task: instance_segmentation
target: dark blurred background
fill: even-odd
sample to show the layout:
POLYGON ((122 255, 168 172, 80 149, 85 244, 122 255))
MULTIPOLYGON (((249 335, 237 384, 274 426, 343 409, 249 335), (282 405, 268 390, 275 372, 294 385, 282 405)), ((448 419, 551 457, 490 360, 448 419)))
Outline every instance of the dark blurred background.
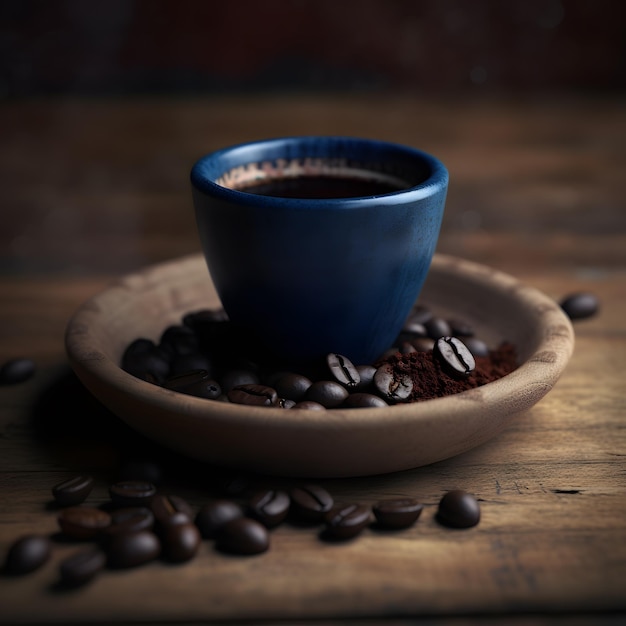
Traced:
POLYGON ((7 98, 45 94, 208 93, 301 90, 398 90, 419 92, 565 90, 623 90, 626 85, 626 1, 609 0, 277 0, 223 2, 204 0, 1 0, 0 5, 0 96, 7 98))
POLYGON ((439 249, 506 268, 510 251, 518 248, 535 266, 568 262, 575 256, 592 266, 599 248, 580 246, 574 235, 596 233, 603 257, 622 263, 624 222, 624 101, 626 82, 626 0, 236 0, 0 0, 0 273, 122 273, 199 250, 188 179, 190 165, 205 152, 237 142, 289 134, 355 134, 414 144, 441 157, 452 175, 439 249))

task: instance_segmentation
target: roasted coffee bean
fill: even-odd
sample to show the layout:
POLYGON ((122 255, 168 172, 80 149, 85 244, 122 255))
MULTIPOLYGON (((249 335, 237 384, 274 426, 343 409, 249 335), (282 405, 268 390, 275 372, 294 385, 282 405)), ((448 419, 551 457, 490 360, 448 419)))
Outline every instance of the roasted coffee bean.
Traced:
POLYGON ((461 378, 469 376, 475 368, 475 360, 471 352, 459 338, 446 336, 437 340, 433 351, 433 355, 439 362, 446 373, 455 378, 461 378))
POLYGON ((107 547, 107 562, 110 567, 115 568, 132 568, 146 563, 159 557, 161 552, 161 545, 159 539, 156 534, 148 530, 145 530, 133 533, 120 533, 112 535, 109 543, 107 547))
POLYGON ((200 547, 202 540, 202 536, 197 526, 189 520, 188 522, 167 525, 160 533, 162 555, 166 560, 177 563, 189 561, 196 555, 200 547))
POLYGON ((219 382, 224 393, 226 394, 235 387, 242 385, 260 385, 260 377, 256 371, 245 369, 232 369, 227 371, 219 377, 219 382))
POLYGON ((307 400, 303 400, 296 403, 292 408, 296 409, 300 409, 321 411, 325 411, 327 408, 318 402, 307 400))
POLYGON ((170 368, 168 355, 149 339, 140 338, 133 341, 126 349, 122 357, 121 365, 123 370, 132 375, 143 380, 160 384, 168 377, 170 368))
POLYGON ((222 526, 216 540, 216 548, 221 551, 237 554, 246 555, 260 554, 268 550, 270 544, 269 531, 262 523, 254 519, 247 517, 239 517, 228 522, 222 526))
POLYGON ((428 335, 432 339, 436 340, 444 336, 449 336, 452 334, 450 326, 446 319, 439 317, 433 317, 424 324, 428 335))
POLYGON ((209 378, 213 378, 214 367, 212 361, 205 355, 198 352, 188 354, 174 355, 170 360, 170 368, 168 378, 184 374, 191 371, 198 370, 204 370, 209 378))
POLYGON ((399 344, 398 348, 398 352, 402 354, 410 354, 418 351, 416 347, 411 343, 408 341, 404 341, 399 344))
POLYGON ((427 352, 433 349, 435 344, 435 340, 428 338, 417 338, 412 341, 412 345, 415 347, 418 352, 427 352))
POLYGON ((560 307, 571 320, 578 320, 593 317, 599 312, 599 299, 594 294, 586 292, 577 292, 568 295, 561 299, 560 303, 560 307))
POLYGON ((296 404, 297 403, 293 400, 283 398, 279 398, 276 406, 283 409, 289 409, 293 408, 296 404))
POLYGON ((335 380, 349 389, 357 387, 360 382, 360 375, 357 369, 348 357, 337 353, 331 353, 327 355, 326 360, 330 371, 335 380))
POLYGON ((46 536, 37 534, 28 534, 19 538, 12 543, 6 556, 4 568, 7 573, 16 575, 20 575, 30 573, 36 570, 49 560, 52 552, 52 546, 50 538, 46 536))
POLYGON ((275 388, 279 397, 291 400, 297 402, 303 399, 312 382, 308 377, 294 372, 285 372, 274 380, 273 384, 268 382, 269 385, 275 388))
POLYGON ((111 514, 105 511, 91 506, 78 505, 66 508, 61 511, 57 517, 58 524, 63 534, 72 539, 81 540, 85 540, 92 539, 98 535, 111 524, 111 514))
POLYGON ((153 530, 155 519, 151 510, 146 507, 128 507, 126 508, 118 509, 111 512, 111 522, 103 531, 104 536, 108 537, 117 533, 131 533, 143 530, 153 530))
POLYGON ((480 519, 480 507, 478 502, 474 496, 464 490, 456 489, 446 493, 440 500, 436 517, 441 524, 451 527, 460 528, 467 528, 477 525, 480 519))
POLYGON ((312 484, 293 487, 290 492, 291 509, 298 519, 309 522, 318 522, 322 521, 324 514, 328 512, 332 507, 334 503, 334 499, 328 491, 320 485, 312 484))
POLYGON ((346 408, 389 407, 388 403, 381 397, 370 393, 360 392, 356 392, 350 394, 346 399, 342 407, 346 408))
POLYGON ((234 403, 255 406, 276 406, 278 399, 278 395, 275 389, 261 384, 244 384, 236 386, 229 391, 227 395, 229 400, 234 403))
POLYGON ((402 529, 407 528, 416 522, 420 515, 423 509, 423 505, 417 500, 412 498, 392 498, 377 502, 372 508, 375 517, 380 527, 390 529, 402 529))
POLYGON ((63 481, 53 486, 52 491, 53 497, 59 504, 64 506, 71 505, 75 505, 84 502, 92 490, 94 483, 93 477, 86 475, 79 475, 63 481))
POLYGON ((370 523, 371 515, 371 508, 365 505, 349 503, 347 504, 334 505, 331 510, 324 515, 325 529, 325 536, 336 539, 347 539, 352 538, 359 534, 370 523))
POLYGON ((27 380, 33 376, 36 368, 33 360, 26 358, 15 358, 5 362, 0 368, 0 383, 5 385, 21 383, 27 380))
POLYGON ((192 521, 194 517, 192 508, 188 502, 182 497, 172 494, 156 494, 151 502, 151 510, 154 516, 156 525, 158 530, 168 526, 187 523, 192 521))
POLYGON ((200 347, 198 339, 194 331, 189 326, 183 325, 171 325, 164 330, 161 336, 158 344, 160 348, 171 356, 178 355, 186 355, 198 352, 200 347))
POLYGON ((457 318, 452 318, 447 320, 451 330, 450 335, 465 338, 474 336, 474 329, 469 323, 464 320, 457 318))
POLYGON ((316 402, 327 408, 335 408, 341 405, 350 394, 346 387, 337 382, 328 380, 321 380, 313 383, 306 392, 305 400, 316 402))
POLYGON ((374 384, 377 391, 380 395, 392 402, 401 402, 408 399, 413 389, 413 383, 409 375, 397 372, 394 370, 393 366, 387 363, 378 368, 374 377, 374 384))
POLYGON ((120 481, 113 484, 109 487, 109 494, 112 501, 116 506, 149 506, 153 498, 157 491, 156 487, 153 483, 146 481, 130 480, 120 481))
POLYGON ((417 322, 411 320, 407 320, 402 328, 400 332, 400 342, 404 339, 409 340, 413 339, 417 339, 421 337, 428 337, 428 332, 425 327, 423 323, 417 322))
POLYGON ((60 580, 64 585, 73 586, 78 586, 86 584, 95 578, 97 574, 103 570, 106 565, 107 559, 105 552, 97 547, 90 546, 66 557, 60 562, 59 567, 60 580))
POLYGON ((204 539, 214 539, 220 530, 227 522, 244 516, 244 510, 241 505, 231 500, 225 499, 214 499, 204 504, 198 511, 195 517, 195 523, 204 539))
POLYGON ((163 386, 168 389, 181 393, 207 399, 216 399, 221 395, 222 390, 218 382, 212 378, 209 372, 205 370, 192 370, 174 376, 170 376, 164 381, 163 386))
POLYGON ((470 351, 474 357, 485 357, 489 356, 489 348, 486 342, 476 337, 468 337, 464 338, 463 342, 470 351))
POLYGON ((286 518, 290 507, 290 499, 288 493, 279 489, 260 489, 253 494, 249 500, 248 504, 248 508, 250 516, 259 521, 269 528, 277 526, 286 518))
POLYGON ((372 365, 358 365, 356 368, 359 373, 360 381, 354 390, 350 390, 353 392, 369 392, 373 387, 373 382, 376 370, 376 368, 372 365))

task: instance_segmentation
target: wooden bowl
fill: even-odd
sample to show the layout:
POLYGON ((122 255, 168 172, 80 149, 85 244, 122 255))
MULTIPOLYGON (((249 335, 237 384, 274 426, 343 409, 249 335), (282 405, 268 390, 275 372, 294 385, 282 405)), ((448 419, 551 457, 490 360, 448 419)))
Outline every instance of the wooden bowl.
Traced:
POLYGON ((65 339, 68 359, 78 378, 101 403, 141 434, 189 457, 216 465, 288 477, 342 477, 372 475, 409 469, 443 460, 474 448, 498 434, 513 415, 529 409, 551 390, 566 366, 573 351, 574 335, 571 323, 556 302, 539 291, 498 270, 454 257, 436 254, 420 298, 437 314, 465 318, 475 327, 477 334, 493 347, 506 340, 516 345, 520 364, 512 373, 481 387, 442 398, 382 408, 337 409, 318 411, 246 406, 203 399, 170 391, 131 376, 120 368, 121 355, 129 343, 140 336, 157 340, 167 325, 180 323, 183 315, 191 311, 221 306, 202 255, 198 254, 150 267, 125 277, 83 304, 68 322, 65 339))

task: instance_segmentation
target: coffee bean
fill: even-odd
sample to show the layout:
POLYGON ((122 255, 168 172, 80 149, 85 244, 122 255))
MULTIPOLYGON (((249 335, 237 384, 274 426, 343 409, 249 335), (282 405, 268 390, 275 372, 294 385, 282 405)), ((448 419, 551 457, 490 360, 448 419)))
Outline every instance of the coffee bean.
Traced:
POLYGON ((214 367, 212 361, 205 354, 198 352, 194 352, 189 354, 177 354, 171 357, 170 364, 169 378, 190 372, 196 370, 204 370, 209 378, 213 378, 214 367))
POLYGON ((111 524, 111 515, 107 512, 97 508, 83 505, 79 505, 66 508, 61 511, 57 517, 58 524, 63 534, 72 539, 81 540, 93 539, 111 524))
POLYGON ((412 345, 415 347, 418 352, 426 352, 430 351, 434 348, 435 340, 426 337, 424 338, 417 338, 412 341, 412 345))
POLYGON ((198 338, 192 328, 187 325, 175 325, 168 326, 163 332, 159 341, 159 347, 171 357, 175 355, 187 355, 198 352, 199 348, 199 343, 198 338))
POLYGON ((452 334, 451 327, 446 319, 439 317, 432 317, 431 319, 424 323, 428 336, 433 339, 436 340, 444 336, 448 336, 452 334))
POLYGON ((439 362, 446 373, 455 378, 461 378, 469 376, 475 368, 475 360, 471 352, 459 338, 446 336, 438 339, 435 344, 433 355, 439 362))
POLYGON ((337 382, 328 380, 321 380, 313 383, 306 392, 305 400, 316 402, 327 408, 335 408, 341 405, 349 395, 349 393, 345 386, 337 382))
POLYGON ((196 555, 200 547, 202 540, 201 534, 197 526, 190 521, 187 522, 167 525, 160 533, 162 555, 166 560, 177 563, 189 561, 196 555))
POLYGON ((467 337, 462 341, 465 345, 470 351, 474 357, 485 357, 489 356, 489 348, 486 342, 476 337, 467 337))
POLYGON ((162 494, 156 494, 151 502, 151 512, 153 513, 157 530, 174 525, 187 523, 193 520, 193 512, 191 507, 188 502, 181 497, 176 495, 162 494))
POLYGON ((356 367, 359 374, 360 379, 359 383, 353 391, 360 392, 369 392, 373 387, 373 382, 376 370, 376 368, 372 365, 360 365, 356 367))
POLYGON ((93 477, 86 475, 79 475, 63 481, 53 486, 52 491, 53 496, 56 501, 63 506, 70 505, 75 505, 84 502, 92 490, 94 483, 93 477))
POLYGON ((324 514, 328 512, 332 507, 334 503, 334 499, 328 491, 320 485, 312 484, 293 487, 290 492, 291 508, 295 515, 301 520, 309 522, 318 522, 322 521, 324 514))
POLYGON ((109 494, 113 503, 118 506, 149 506, 157 490, 155 485, 149 481, 128 480, 124 481, 118 481, 109 487, 109 494))
POLYGON ((400 336, 400 340, 412 340, 418 338, 424 338, 428 336, 428 332, 424 323, 420 323, 411 319, 406 321, 401 331, 400 336))
POLYGON ((160 384, 168 377, 170 368, 168 355, 149 339, 140 338, 133 341, 126 349, 122 357, 121 365, 123 370, 132 375, 143 380, 160 384))
POLYGON ((560 303, 560 307, 571 320, 577 320, 589 318, 596 315, 599 310, 599 299, 594 294, 586 292, 577 292, 568 295, 561 299, 560 303))
POLYGON ((308 377, 294 372, 285 372, 274 380, 273 384, 267 383, 273 386, 280 397, 298 402, 303 399, 312 382, 308 377))
POLYGON ((423 505, 417 500, 412 498, 393 498, 379 501, 372 507, 374 515, 380 527, 390 529, 402 529, 407 528, 416 522, 420 515, 423 509, 423 505))
POLYGON ((49 560, 52 552, 51 540, 46 536, 35 534, 28 534, 19 538, 12 543, 7 553, 4 568, 7 574, 21 575, 30 573, 36 570, 49 560))
POLYGON ((451 330, 450 335, 465 338, 474 336, 474 329, 469 323, 464 320, 457 318, 447 319, 451 330))
POLYGON ((256 384, 244 384, 233 387, 227 394, 229 400, 234 403, 255 406, 276 406, 278 399, 278 395, 275 389, 264 385, 256 384))
POLYGON ((161 545, 157 535, 152 532, 147 530, 131 533, 119 533, 112 536, 107 548, 107 561, 109 566, 113 568, 131 568, 141 565, 158 558, 161 552, 161 545))
POLYGON ((242 385, 260 385, 260 378, 256 371, 248 369, 230 369, 220 376, 219 381, 221 387, 224 393, 227 394, 235 387, 242 385))
POLYGON ((33 360, 26 358, 17 358, 6 361, 0 368, 0 384, 8 385, 9 384, 17 384, 26 381, 34 375, 35 371, 35 364, 33 360))
POLYGON ((283 398, 279 398, 276 406, 283 409, 289 409, 293 408, 296 404, 295 400, 291 400, 283 398))
POLYGON ((387 407, 390 405, 382 398, 373 394, 361 392, 356 392, 349 395, 342 406, 345 408, 354 408, 377 407, 387 407))
POLYGON ((270 545, 269 532, 267 528, 261 523, 249 517, 239 517, 224 524, 220 530, 216 540, 216 548, 221 551, 237 554, 246 555, 250 555, 259 554, 268 550, 270 545))
POLYGON ((94 579, 97 574, 104 569, 107 559, 105 552, 99 548, 90 546, 77 552, 63 559, 59 565, 59 571, 61 582, 65 585, 74 587, 85 584, 94 579))
POLYGON ((393 402, 400 402, 408 399, 413 389, 413 383, 410 376, 404 373, 396 372, 391 364, 386 363, 378 368, 374 377, 374 384, 377 391, 385 398, 393 402))
POLYGON ((402 354, 410 354, 418 351, 416 347, 411 343, 408 341, 404 341, 399 344, 398 348, 398 352, 402 354))
POLYGON ((110 525, 103 530, 104 535, 108 537, 117 533, 131 533, 143 530, 150 530, 154 527, 155 519, 151 510, 145 507, 128 507, 115 510, 111 513, 111 520, 110 525))
POLYGON ((359 534, 369 524, 371 517, 371 508, 361 504, 351 504, 346 504, 334 505, 333 508, 324 515, 325 529, 325 536, 335 539, 347 539, 352 538, 359 534))
POLYGON ((346 356, 336 353, 329 353, 326 358, 329 369, 335 380, 349 389, 357 387, 360 382, 360 375, 357 369, 351 361, 346 356))
POLYGON ((259 521, 269 528, 279 525, 287 516, 290 506, 290 499, 288 493, 282 490, 270 489, 262 489, 255 492, 250 499, 248 505, 250 516, 259 521))
POLYGON ((221 395, 222 391, 221 387, 217 381, 213 379, 208 371, 203 369, 198 369, 185 372, 172 376, 168 376, 163 383, 164 387, 170 390, 185 394, 208 399, 216 399, 221 395))
POLYGON ((214 539, 225 524, 230 521, 244 516, 244 511, 241 505, 231 500, 225 499, 214 499, 204 504, 198 511, 194 520, 196 525, 205 539, 214 539))
POLYGON ((478 502, 474 496, 463 490, 457 489, 448 492, 442 497, 439 503, 436 519, 442 524, 450 527, 461 528, 466 528, 474 526, 480 521, 480 507, 478 502))

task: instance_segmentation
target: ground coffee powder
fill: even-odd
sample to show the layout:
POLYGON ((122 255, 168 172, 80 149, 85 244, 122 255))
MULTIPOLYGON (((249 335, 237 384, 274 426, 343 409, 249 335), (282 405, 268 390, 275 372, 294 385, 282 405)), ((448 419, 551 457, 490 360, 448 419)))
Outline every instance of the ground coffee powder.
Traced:
POLYGON ((446 396, 484 385, 508 374, 517 367, 517 358, 515 347, 507 342, 503 342, 499 347, 490 350, 488 356, 475 356, 476 367, 468 376, 462 379, 454 379, 446 373, 432 351, 413 352, 406 354, 396 353, 374 364, 378 367, 384 363, 390 364, 399 375, 409 375, 413 383, 413 389, 407 401, 413 402, 446 396))

